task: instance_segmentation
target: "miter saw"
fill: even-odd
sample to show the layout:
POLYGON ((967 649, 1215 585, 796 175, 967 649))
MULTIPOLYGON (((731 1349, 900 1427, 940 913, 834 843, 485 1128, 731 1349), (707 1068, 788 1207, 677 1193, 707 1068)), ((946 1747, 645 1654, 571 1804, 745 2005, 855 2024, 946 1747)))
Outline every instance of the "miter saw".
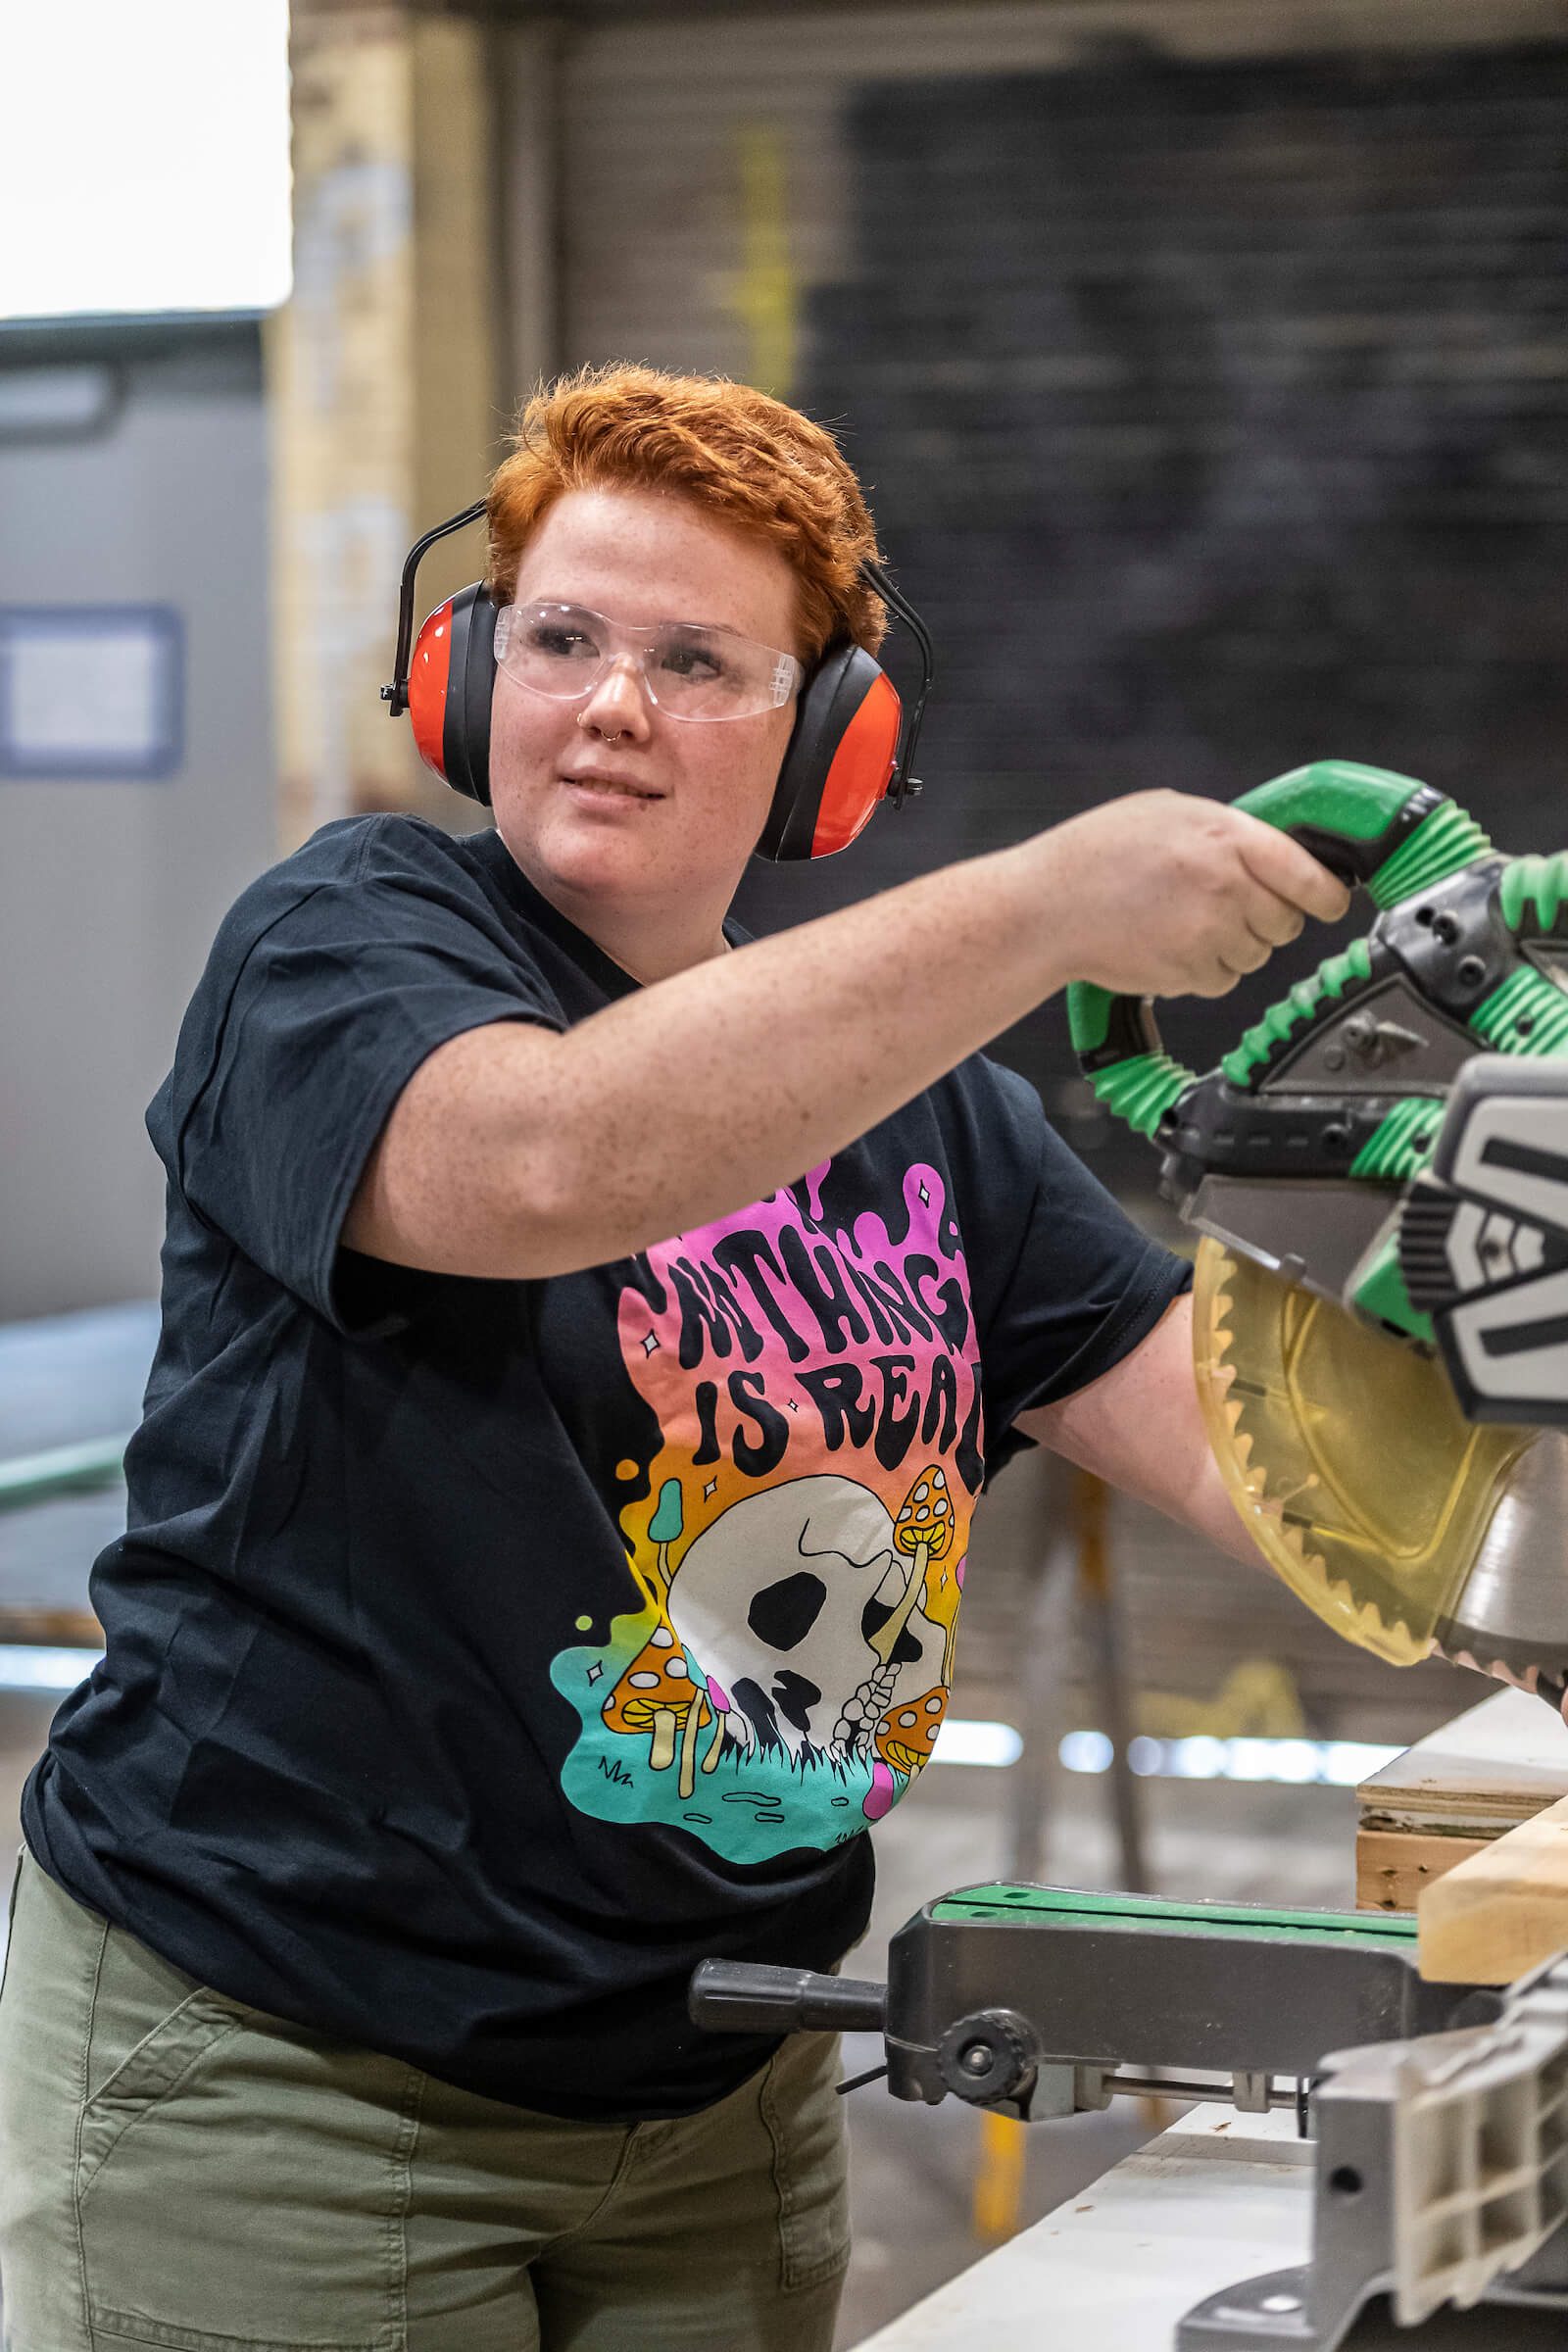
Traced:
POLYGON ((1262 1552, 1298 1596, 1345 1637, 1400 1665, 1439 1651, 1560 1701, 1568 1670, 1568 856, 1506 858, 1446 795, 1386 770, 1328 760, 1296 770, 1247 795, 1237 806, 1285 831, 1368 895, 1379 911, 1369 932, 1291 990, 1201 1078, 1165 1054, 1150 1004, 1080 984, 1068 998, 1074 1045, 1097 1096, 1163 1152, 1162 1191, 1200 1235, 1194 1303, 1199 1385, 1211 1442, 1234 1499, 1262 1552))
MULTIPOLYGON (((1149 1004, 1081 984, 1070 993, 1073 1039, 1098 1097, 1162 1150, 1164 1193, 1198 1231, 1195 1350, 1205 1422, 1233 1497, 1264 1554, 1299 1597, 1338 1632, 1398 1664, 1441 1650, 1561 1702, 1568 1661, 1568 855, 1507 858, 1450 799, 1409 778, 1346 762, 1316 762, 1263 786, 1240 802, 1367 891, 1380 912, 1367 935, 1290 991, 1206 1077, 1166 1054, 1149 1004)), ((692 2018, 711 2031, 862 2030, 882 2034, 892 2093, 932 2103, 950 2095, 1026 2120, 1102 2107, 1118 2091, 1211 2097, 1215 2086, 1167 2070, 1219 2070, 1242 2110, 1289 2104, 1316 2142, 1312 2260, 1212 2295, 1179 2325, 1176 2352, 1335 2352, 1369 2296, 1386 2291, 1404 2326, 1451 2302, 1568 2310, 1568 1952, 1503 1989, 1423 1981, 1410 1918, 1267 1910, 994 1885, 930 1903, 892 1940, 887 1987, 797 1971, 707 1962, 692 1980, 692 2018)))

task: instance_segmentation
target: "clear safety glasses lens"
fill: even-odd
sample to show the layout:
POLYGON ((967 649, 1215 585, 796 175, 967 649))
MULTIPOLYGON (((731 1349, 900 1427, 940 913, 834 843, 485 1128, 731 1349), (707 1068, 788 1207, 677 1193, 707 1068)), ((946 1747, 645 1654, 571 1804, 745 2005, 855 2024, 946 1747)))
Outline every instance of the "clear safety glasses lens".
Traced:
POLYGON ((498 612, 495 634, 496 662, 516 682, 552 700, 576 701, 591 695, 615 660, 628 660, 637 667, 651 702, 673 717, 700 720, 721 720, 755 715, 785 705, 804 679, 803 667, 793 656, 721 627, 670 621, 642 625, 615 623, 587 609, 567 604, 507 606, 498 612))

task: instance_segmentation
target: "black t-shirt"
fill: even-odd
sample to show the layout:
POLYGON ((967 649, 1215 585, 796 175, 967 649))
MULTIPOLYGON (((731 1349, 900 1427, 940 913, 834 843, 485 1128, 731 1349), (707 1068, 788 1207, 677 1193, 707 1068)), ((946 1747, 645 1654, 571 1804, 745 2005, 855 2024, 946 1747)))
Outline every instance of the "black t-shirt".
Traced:
POLYGON ((28 1845, 62 1885, 189 1973, 248 2004, 408 2059, 456 2083, 562 2117, 627 2118, 688 2113, 735 2088, 775 2044, 695 2031, 683 2009, 689 1972, 706 1955, 827 1967, 862 1933, 873 1884, 867 1828, 902 1796, 928 1758, 947 1695, 972 1503, 1017 1414, 1102 1374, 1152 1328, 1187 1270, 1142 1237, 1053 1133, 1027 1084, 977 1056, 844 1152, 768 1200, 626 1259, 537 1282, 463 1279, 399 1270, 339 1248, 339 1230, 368 1152, 412 1071, 443 1040, 500 1018, 565 1028, 637 985, 532 890, 494 832, 456 841, 416 819, 382 815, 334 823, 246 890, 221 926, 148 1126, 169 1177, 161 1340, 127 1463, 128 1524, 91 1578, 107 1657, 62 1710, 24 1798, 28 1845))

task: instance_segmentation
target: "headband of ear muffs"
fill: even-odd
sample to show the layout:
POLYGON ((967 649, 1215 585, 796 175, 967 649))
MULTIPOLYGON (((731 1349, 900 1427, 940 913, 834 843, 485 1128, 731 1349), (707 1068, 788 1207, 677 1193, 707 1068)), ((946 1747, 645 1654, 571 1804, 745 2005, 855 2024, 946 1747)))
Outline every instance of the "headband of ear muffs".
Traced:
MULTIPOLYGON (((907 773, 932 674, 930 639, 921 622, 878 565, 867 562, 860 567, 868 584, 911 627, 922 652, 921 688, 906 726, 900 696, 878 662, 860 646, 840 641, 808 672, 800 692, 795 721, 757 854, 777 862, 830 856, 852 844, 885 797, 899 805, 921 788, 907 773)), ((482 502, 429 533, 412 551, 404 569, 395 680, 381 691, 395 716, 408 710, 420 760, 456 791, 488 807, 491 709, 497 666, 493 650, 497 609, 481 583, 466 587, 431 612, 412 645, 414 577, 420 556, 436 539, 484 514, 482 502)))

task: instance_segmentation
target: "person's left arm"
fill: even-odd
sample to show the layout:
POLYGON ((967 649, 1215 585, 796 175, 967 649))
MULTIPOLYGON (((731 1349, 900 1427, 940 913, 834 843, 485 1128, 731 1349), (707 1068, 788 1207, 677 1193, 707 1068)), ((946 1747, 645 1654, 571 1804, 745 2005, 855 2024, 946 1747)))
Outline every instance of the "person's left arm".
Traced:
POLYGON ((1193 1357, 1191 1294, 1177 1298, 1151 1332, 1109 1370, 1072 1395, 1017 1415, 1016 1431, 1209 1539, 1234 1559, 1252 1565, 1264 1565, 1231 1499, 1210 1446, 1199 1402, 1193 1357))

